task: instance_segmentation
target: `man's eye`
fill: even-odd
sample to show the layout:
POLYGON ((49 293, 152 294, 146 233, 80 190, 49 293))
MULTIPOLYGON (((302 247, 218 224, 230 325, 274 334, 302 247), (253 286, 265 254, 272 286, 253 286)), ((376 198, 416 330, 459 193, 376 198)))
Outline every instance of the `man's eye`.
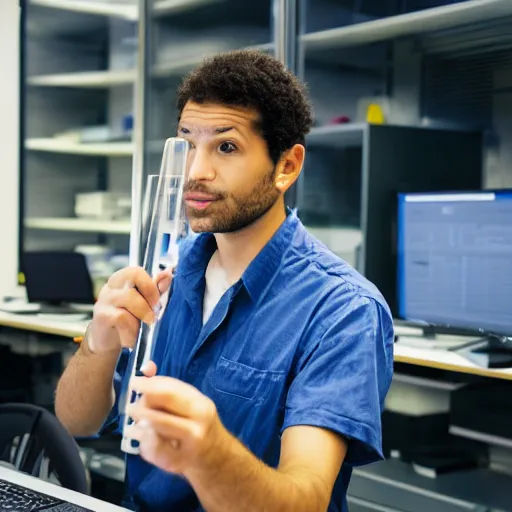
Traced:
POLYGON ((226 154, 233 153, 231 152, 236 151, 237 147, 231 142, 223 142, 219 147, 219 151, 226 154))

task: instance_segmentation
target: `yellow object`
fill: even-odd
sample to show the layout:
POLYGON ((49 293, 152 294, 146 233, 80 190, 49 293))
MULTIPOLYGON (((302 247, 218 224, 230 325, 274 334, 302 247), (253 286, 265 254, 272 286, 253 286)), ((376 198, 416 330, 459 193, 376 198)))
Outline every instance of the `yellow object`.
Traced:
POLYGON ((384 124, 385 120, 384 113, 382 107, 377 104, 373 103, 368 106, 367 113, 367 122, 370 124, 384 124))
POLYGON ((23 272, 19 272, 18 275, 18 284, 20 285, 24 285, 25 283, 25 276, 23 272))

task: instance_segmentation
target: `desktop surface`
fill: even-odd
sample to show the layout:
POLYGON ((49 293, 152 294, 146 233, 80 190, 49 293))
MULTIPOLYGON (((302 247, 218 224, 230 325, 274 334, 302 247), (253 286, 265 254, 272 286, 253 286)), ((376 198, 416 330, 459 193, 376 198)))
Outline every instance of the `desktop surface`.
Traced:
POLYGON ((0 311, 0 326, 7 327, 24 331, 36 332, 44 334, 50 334, 61 337, 72 338, 84 336, 89 320, 82 315, 80 319, 76 320, 69 315, 58 315, 52 316, 48 315, 30 314, 19 314, 0 311))
POLYGON ((38 512, 42 511, 53 512, 116 512, 127 511, 125 509, 58 486, 28 475, 0 466, 0 512, 38 512))

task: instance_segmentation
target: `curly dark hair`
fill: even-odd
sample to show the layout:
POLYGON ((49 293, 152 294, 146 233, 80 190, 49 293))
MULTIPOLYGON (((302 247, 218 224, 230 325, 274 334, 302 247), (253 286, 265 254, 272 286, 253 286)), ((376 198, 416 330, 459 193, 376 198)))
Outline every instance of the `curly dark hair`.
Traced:
POLYGON ((185 105, 189 100, 199 104, 212 103, 228 106, 252 108, 259 113, 257 128, 267 144, 270 157, 276 165, 282 154, 296 144, 305 144, 305 137, 313 123, 312 109, 307 94, 305 85, 279 61, 272 56, 256 50, 237 50, 215 55, 207 59, 197 68, 185 77, 178 89, 177 98, 178 117, 180 117, 185 105))

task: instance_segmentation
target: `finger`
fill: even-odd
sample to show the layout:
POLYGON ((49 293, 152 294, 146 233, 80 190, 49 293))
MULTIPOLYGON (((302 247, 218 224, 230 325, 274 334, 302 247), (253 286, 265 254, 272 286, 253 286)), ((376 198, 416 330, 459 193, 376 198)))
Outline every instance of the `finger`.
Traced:
POLYGON ((196 417, 199 407, 196 405, 208 399, 194 387, 179 380, 162 376, 157 376, 150 379, 142 377, 132 379, 131 384, 134 391, 143 395, 147 407, 163 411, 184 417, 196 417))
POLYGON ((163 270, 157 274, 155 278, 155 282, 158 287, 159 293, 165 293, 169 288, 171 284, 173 275, 172 274, 172 268, 168 268, 163 270))
POLYGON ((164 439, 155 432, 154 429, 147 427, 141 427, 135 424, 126 429, 130 438, 139 441, 140 451, 141 458, 153 465, 158 467, 168 472, 174 472, 176 469, 176 463, 179 462, 180 455, 178 451, 174 449, 172 441, 164 439))
POLYGON ((107 328, 114 329, 118 332, 119 338, 122 346, 131 348, 134 344, 140 327, 140 321, 136 318, 124 308, 119 308, 109 303, 100 304, 96 303, 93 316, 99 323, 107 328))
POLYGON ((115 290, 111 292, 110 301, 112 306, 120 309, 124 309, 136 318, 143 321, 148 324, 151 324, 155 319, 155 314, 150 305, 137 289, 133 288, 126 290, 115 290))
POLYGON ((140 401, 127 407, 127 414, 134 420, 136 425, 141 429, 151 428, 159 435, 164 438, 171 439, 184 440, 191 437, 197 438, 201 435, 202 429, 198 423, 193 420, 173 415, 146 407, 141 399, 140 401))
POLYGON ((141 369, 145 376, 148 377, 153 377, 155 376, 157 372, 157 368, 156 364, 152 361, 147 361, 149 362, 145 363, 141 369))
POLYGON ((157 286, 146 271, 140 267, 129 267, 117 272, 109 279, 109 286, 112 288, 122 289, 131 288, 136 288, 152 308, 157 304, 160 296, 157 286))
POLYGON ((115 311, 114 314, 118 316, 115 322, 119 335, 122 347, 133 348, 135 345, 140 327, 140 321, 127 311, 125 310, 112 307, 115 311))
POLYGON ((172 275, 168 273, 163 273, 158 275, 155 281, 156 281, 157 286, 160 293, 163 294, 169 289, 172 281, 172 275))

